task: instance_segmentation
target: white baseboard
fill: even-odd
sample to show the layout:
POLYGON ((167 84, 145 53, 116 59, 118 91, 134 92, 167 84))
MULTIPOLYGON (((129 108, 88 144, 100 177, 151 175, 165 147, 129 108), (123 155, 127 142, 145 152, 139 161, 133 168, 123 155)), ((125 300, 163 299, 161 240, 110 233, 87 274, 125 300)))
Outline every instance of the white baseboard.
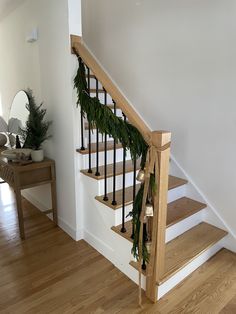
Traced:
POLYGON ((84 230, 84 240, 88 243, 100 253, 113 263, 115 264, 114 253, 114 249, 109 246, 103 241, 91 233, 87 230, 84 230))
POLYGON ((227 230, 230 235, 230 236, 225 239, 224 243, 224 247, 228 248, 229 246, 234 252, 236 249, 236 235, 234 231, 223 218, 219 213, 219 211, 213 205, 202 191, 195 183, 193 180, 187 173, 180 165, 172 154, 171 153, 172 167, 174 169, 175 175, 179 175, 187 179, 188 183, 186 187, 186 196, 207 204, 207 210, 204 211, 205 215, 204 214, 203 219, 204 221, 216 226, 225 230, 227 230))
MULTIPOLYGON (((59 215, 58 217, 58 224, 61 229, 67 233, 70 237, 76 241, 83 239, 83 231, 82 229, 76 230, 62 218, 59 215)), ((42 212, 47 211, 48 209, 30 193, 26 190, 22 191, 22 196, 24 197, 37 208, 42 212)), ((47 217, 52 220, 52 214, 48 214, 47 217)))

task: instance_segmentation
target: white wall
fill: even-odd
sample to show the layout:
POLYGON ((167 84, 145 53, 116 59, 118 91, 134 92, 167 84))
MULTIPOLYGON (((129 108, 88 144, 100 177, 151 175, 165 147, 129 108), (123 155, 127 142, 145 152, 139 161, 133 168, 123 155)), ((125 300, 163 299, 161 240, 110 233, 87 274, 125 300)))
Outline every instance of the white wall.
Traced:
POLYGON ((38 43, 31 45, 27 44, 25 40, 26 35, 31 28, 37 24, 37 20, 35 14, 30 14, 30 5, 25 5, 20 6, 17 10, 11 14, 0 23, 0 61, 1 59, 0 68, 0 114, 2 113, 5 118, 8 119, 11 104, 16 93, 21 89, 25 89, 29 86, 33 89, 36 96, 38 97, 41 95, 40 80, 39 58, 38 43))
POLYGON ((173 132, 172 152, 179 163, 202 191, 228 225, 236 232, 235 206, 236 176, 236 169, 235 165, 236 155, 235 135, 236 131, 236 90, 235 86, 236 78, 236 2, 232 0, 168 0, 149 0, 145 1, 131 0, 82 0, 83 38, 89 48, 95 55, 127 97, 153 130, 160 129, 167 129, 173 132))
MULTIPOLYGON (((13 97, 16 91, 23 88, 31 87, 36 95, 39 102, 44 100, 44 105, 47 109, 47 118, 53 121, 51 132, 53 136, 51 140, 45 146, 46 154, 50 157, 56 159, 57 185, 59 219, 60 225, 75 238, 79 237, 81 225, 77 226, 75 178, 75 160, 76 154, 75 150, 76 146, 74 134, 75 114, 75 109, 73 104, 72 77, 69 30, 68 0, 27 0, 20 7, 1 22, 0 27, 0 58, 1 62, 0 81, 0 90, 4 114, 6 116, 10 106, 13 97), (25 36, 31 28, 37 26, 39 34, 39 41, 33 44, 27 44, 25 41, 25 36)), ((28 192, 27 196, 42 208, 50 206, 48 187, 34 189, 28 192)))
POLYGON ((81 14, 81 0, 68 0, 69 16, 69 28, 70 34, 81 36, 82 35, 82 31, 81 14))

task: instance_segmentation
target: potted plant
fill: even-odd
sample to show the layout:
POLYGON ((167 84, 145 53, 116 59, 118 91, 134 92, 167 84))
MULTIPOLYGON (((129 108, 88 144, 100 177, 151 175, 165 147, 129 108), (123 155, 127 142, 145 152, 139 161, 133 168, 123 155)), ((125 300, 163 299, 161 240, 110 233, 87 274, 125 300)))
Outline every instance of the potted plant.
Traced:
POLYGON ((32 149, 31 157, 34 162, 41 162, 44 158, 44 152, 42 148, 43 142, 51 137, 48 133, 48 130, 52 122, 50 121, 44 121, 46 109, 41 108, 43 104, 37 105, 34 97, 31 90, 28 90, 27 92, 29 99, 29 103, 25 105, 29 113, 28 119, 25 128, 21 129, 21 134, 24 140, 24 148, 28 148, 32 149))

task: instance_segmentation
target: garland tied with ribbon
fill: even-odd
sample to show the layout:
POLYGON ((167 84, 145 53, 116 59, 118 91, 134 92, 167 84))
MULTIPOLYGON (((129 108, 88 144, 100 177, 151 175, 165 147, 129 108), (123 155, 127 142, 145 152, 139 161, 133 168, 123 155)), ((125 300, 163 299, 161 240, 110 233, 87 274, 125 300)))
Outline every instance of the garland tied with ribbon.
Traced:
MULTIPOLYGON (((74 87, 77 91, 77 106, 80 104, 82 116, 87 118, 88 122, 92 127, 95 126, 102 135, 106 134, 114 138, 117 143, 120 142, 125 150, 130 150, 132 162, 133 161, 141 157, 141 169, 145 168, 147 154, 149 150, 149 146, 145 141, 143 137, 140 133, 137 128, 132 125, 128 122, 123 120, 121 117, 117 117, 108 106, 101 104, 98 98, 90 96, 87 83, 84 63, 75 50, 74 51, 79 61, 79 67, 74 80, 74 87)), ((133 209, 129 214, 133 219, 134 229, 132 255, 139 261, 149 262, 149 254, 142 235, 140 239, 140 230, 143 229, 142 223, 140 220, 140 215, 142 211, 143 204, 146 203, 146 199, 143 199, 145 186, 143 182, 134 200, 133 209)), ((150 174, 149 179, 151 190, 155 192, 155 179, 154 174, 150 174)))

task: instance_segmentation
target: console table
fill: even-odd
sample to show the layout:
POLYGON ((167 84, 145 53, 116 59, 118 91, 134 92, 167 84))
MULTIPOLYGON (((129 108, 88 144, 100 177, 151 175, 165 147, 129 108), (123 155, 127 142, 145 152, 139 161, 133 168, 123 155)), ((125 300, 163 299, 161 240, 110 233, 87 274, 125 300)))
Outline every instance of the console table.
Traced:
POLYGON ((52 209, 44 212, 46 214, 53 213, 53 220, 55 225, 57 225, 57 206, 56 187, 55 164, 53 160, 45 158, 45 160, 41 162, 24 165, 20 165, 14 162, 10 162, 5 158, 0 156, 0 177, 6 182, 13 188, 15 192, 17 208, 18 218, 21 239, 25 239, 24 220, 23 214, 21 192, 22 190, 50 183, 51 187, 52 209))

